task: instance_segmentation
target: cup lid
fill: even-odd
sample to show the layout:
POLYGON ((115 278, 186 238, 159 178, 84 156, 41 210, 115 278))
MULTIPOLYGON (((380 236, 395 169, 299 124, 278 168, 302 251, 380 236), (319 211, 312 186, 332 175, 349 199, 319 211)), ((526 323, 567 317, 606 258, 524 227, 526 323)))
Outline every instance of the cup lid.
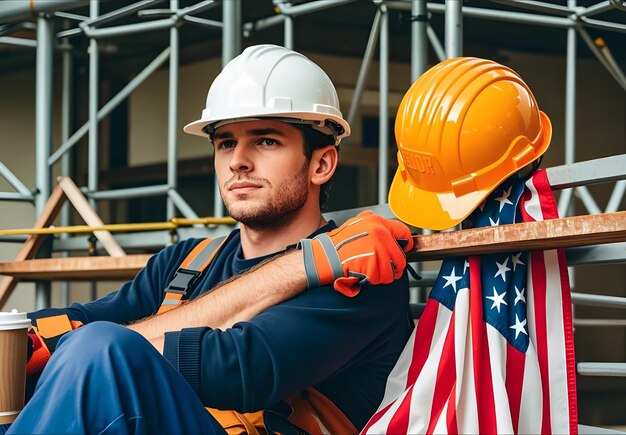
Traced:
POLYGON ((31 320, 27 317, 26 313, 19 313, 15 309, 10 312, 0 312, 0 330, 11 330, 27 328, 31 327, 31 320))

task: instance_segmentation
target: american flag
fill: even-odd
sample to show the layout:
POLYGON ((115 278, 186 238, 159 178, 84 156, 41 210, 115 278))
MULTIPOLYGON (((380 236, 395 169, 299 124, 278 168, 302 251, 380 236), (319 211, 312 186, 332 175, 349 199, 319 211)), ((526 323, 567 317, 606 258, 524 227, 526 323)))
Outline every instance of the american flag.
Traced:
MULTIPOLYGON (((362 434, 453 433, 543 433, 576 434, 578 430, 575 385, 574 350, 569 282, 564 255, 561 249, 449 258, 444 261, 418 324, 387 381, 385 395, 378 410, 363 430, 362 434)), ((463 224, 478 227, 557 218, 557 207, 544 170, 539 170, 525 183, 514 176, 502 184, 463 224)))

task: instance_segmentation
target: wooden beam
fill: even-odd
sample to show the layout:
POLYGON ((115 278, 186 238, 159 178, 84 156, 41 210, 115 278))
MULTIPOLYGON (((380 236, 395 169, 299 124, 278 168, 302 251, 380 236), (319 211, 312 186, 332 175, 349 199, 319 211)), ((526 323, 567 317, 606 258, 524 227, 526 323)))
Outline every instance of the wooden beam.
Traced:
MULTIPOLYGON (((515 224, 414 236, 415 248, 408 256, 412 261, 437 260, 450 256, 467 255, 477 255, 500 252, 518 252, 522 250, 531 250, 561 248, 626 241, 626 211, 613 213, 574 217, 537 222, 515 224)), ((116 280, 131 279, 146 263, 150 257, 149 253, 122 257, 81 257, 38 259, 5 263, 0 263, 0 274, 9 275, 15 278, 30 280, 116 280)))
MULTIPOLYGON (((73 181, 69 177, 61 176, 57 178, 58 184, 63 190, 65 194, 74 207, 89 226, 100 227, 104 225, 103 222, 91 207, 85 197, 80 191, 73 181)), ((107 253, 113 257, 121 257, 127 255, 121 247, 114 239, 109 231, 95 231, 93 233, 102 244, 107 253)))
POLYGON ((407 255, 411 261, 440 260, 450 256, 473 255, 502 252, 513 252, 562 248, 620 242, 626 241, 626 211, 620 212, 581 216, 535 222, 506 225, 414 236, 415 249, 407 255))
MULTIPOLYGON (((56 186, 52 192, 42 211, 34 224, 34 228, 43 228, 48 227, 52 224, 63 204, 66 197, 64 192, 60 186, 56 186)), ((22 246, 16 257, 16 261, 22 261, 34 258, 44 240, 49 236, 41 235, 31 235, 22 246)), ((0 282, 0 309, 5 304, 18 282, 14 277, 8 277, 0 282)))
POLYGON ((152 254, 139 254, 135 255, 127 255, 123 257, 96 256, 82 257, 68 257, 50 258, 0 263, 0 274, 23 280, 125 280, 132 279, 146 264, 152 254))

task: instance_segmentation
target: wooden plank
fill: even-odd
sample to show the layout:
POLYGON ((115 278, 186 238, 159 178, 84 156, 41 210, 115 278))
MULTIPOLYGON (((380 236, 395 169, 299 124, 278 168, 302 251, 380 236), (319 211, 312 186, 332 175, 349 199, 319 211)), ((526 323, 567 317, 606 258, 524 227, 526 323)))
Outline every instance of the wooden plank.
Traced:
MULTIPOLYGON (((69 177, 61 176, 57 178, 59 186, 61 186, 67 197, 81 216, 87 225, 97 227, 104 226, 103 222, 90 206, 87 200, 74 183, 69 177)), ((125 252, 108 231, 94 231, 94 234, 102 244, 107 253, 113 257, 117 257, 126 256, 125 252)))
POLYGON ((411 261, 440 260, 450 256, 473 255, 501 252, 515 252, 533 250, 540 250, 622 242, 626 241, 626 211, 620 212, 581 216, 535 222, 506 225, 414 236, 415 249, 407 255, 411 261))
MULTIPOLYGON (((42 228, 50 226, 53 222, 64 203, 65 198, 65 194, 60 186, 56 186, 52 192, 42 211, 38 217, 33 227, 36 228, 42 228)), ((16 261, 22 261, 34 258, 44 240, 49 236, 43 235, 30 235, 22 246, 16 257, 16 261)), ((5 304, 18 282, 14 277, 8 277, 0 282, 0 309, 5 304)))
POLYGON ((98 256, 80 257, 67 257, 36 259, 12 262, 0 263, 0 275, 6 275, 23 280, 121 280, 132 279, 145 265, 152 254, 138 254, 121 257, 98 256))
MULTIPOLYGON (((438 260, 449 256, 466 255, 476 255, 500 252, 517 252, 521 250, 548 249, 621 242, 626 241, 626 211, 613 213, 574 217, 537 222, 515 224, 414 236, 415 248, 408 256, 410 260, 438 260)), ((149 253, 122 257, 81 257, 38 259, 6 263, 0 263, 0 274, 32 280, 109 280, 130 279, 144 266, 150 256, 149 253)))

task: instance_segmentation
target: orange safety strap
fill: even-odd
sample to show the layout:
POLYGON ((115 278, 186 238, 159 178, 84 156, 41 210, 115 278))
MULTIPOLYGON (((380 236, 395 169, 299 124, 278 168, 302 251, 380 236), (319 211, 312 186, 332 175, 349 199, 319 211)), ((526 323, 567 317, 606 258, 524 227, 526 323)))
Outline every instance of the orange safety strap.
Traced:
POLYGON ((358 434, 358 430, 342 411, 329 399, 317 390, 313 388, 309 388, 301 394, 291 396, 287 401, 289 405, 293 408, 293 413, 289 416, 289 421, 306 432, 313 435, 319 435, 328 433, 333 434, 358 434))
POLYGON ((231 410, 222 410, 207 407, 206 410, 215 418, 222 428, 226 431, 227 435, 264 435, 268 432, 265 430, 263 417, 264 411, 260 411, 252 413, 241 413, 231 410))
MULTIPOLYGON (((357 435, 358 430, 339 408, 326 397, 314 388, 310 388, 300 393, 292 396, 285 400, 292 414, 281 417, 285 423, 281 423, 279 431, 285 434, 307 434, 311 435, 334 434, 357 435)), ((220 410, 206 407, 207 411, 212 415, 225 430, 228 435, 262 435, 270 433, 275 433, 277 420, 272 418, 272 414, 280 420, 280 415, 275 413, 271 410, 266 410, 250 413, 241 413, 231 410, 220 410)))
POLYGON ((191 250, 178 269, 168 286, 166 287, 163 301, 157 313, 161 314, 170 310, 183 303, 183 299, 187 292, 192 286, 199 275, 206 269, 213 259, 215 255, 227 239, 227 236, 214 239, 207 238, 203 240, 191 250))
POLYGON ((50 353, 54 350, 59 339, 66 333, 83 326, 83 322, 70 320, 67 314, 55 315, 57 316, 44 317, 35 319, 32 329, 39 338, 43 346, 50 353))

